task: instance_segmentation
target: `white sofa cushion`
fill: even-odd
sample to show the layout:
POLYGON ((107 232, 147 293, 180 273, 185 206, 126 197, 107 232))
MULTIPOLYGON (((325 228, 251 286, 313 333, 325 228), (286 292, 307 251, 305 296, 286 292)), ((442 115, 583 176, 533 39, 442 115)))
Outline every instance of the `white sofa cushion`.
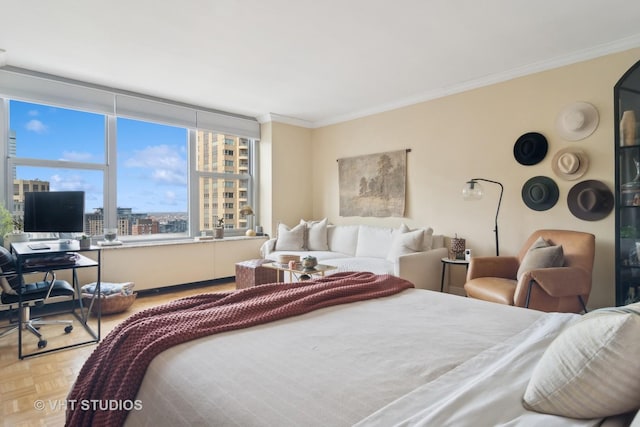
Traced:
POLYGON ((318 221, 309 221, 301 220, 299 223, 305 225, 306 229, 305 248, 310 251, 329 251, 327 227, 328 223, 327 217, 318 221))
POLYGON ((424 233, 421 251, 427 251, 432 249, 435 247, 439 247, 441 246, 436 246, 434 241, 433 230, 431 227, 428 227, 424 229, 424 233))
POLYGON ((352 271, 364 271, 371 272, 375 274, 394 274, 394 263, 388 261, 384 259, 368 257, 347 257, 343 258, 326 259, 321 263, 334 266, 338 269, 327 272, 327 274, 332 274, 337 272, 352 271))
POLYGON ((402 255, 421 251, 423 243, 425 231, 424 229, 419 229, 411 231, 405 231, 405 228, 401 227, 393 232, 393 236, 392 243, 386 258, 388 261, 395 262, 402 255))
POLYGON ((277 230, 278 230, 277 239, 275 245, 275 251, 299 251, 304 250, 304 238, 305 226, 304 224, 300 224, 290 229, 287 225, 280 223, 277 230))
POLYGON ((372 257, 385 259, 389 251, 393 238, 393 229, 385 227, 377 227, 365 225, 360 225, 358 233, 357 243, 355 255, 358 257, 372 257))
POLYGON ((328 226, 328 243, 330 251, 351 255, 355 255, 358 238, 359 225, 339 225, 335 226, 328 226))

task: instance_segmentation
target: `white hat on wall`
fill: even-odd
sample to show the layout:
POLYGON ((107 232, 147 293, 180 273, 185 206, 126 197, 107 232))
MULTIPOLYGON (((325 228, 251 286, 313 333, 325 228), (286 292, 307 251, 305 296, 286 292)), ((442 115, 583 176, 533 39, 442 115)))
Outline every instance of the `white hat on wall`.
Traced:
POLYGON ((575 102, 563 108, 558 115, 556 119, 556 129, 562 138, 568 141, 576 141, 581 140, 591 135, 597 128, 599 121, 599 115, 597 110, 592 104, 585 102, 575 102))

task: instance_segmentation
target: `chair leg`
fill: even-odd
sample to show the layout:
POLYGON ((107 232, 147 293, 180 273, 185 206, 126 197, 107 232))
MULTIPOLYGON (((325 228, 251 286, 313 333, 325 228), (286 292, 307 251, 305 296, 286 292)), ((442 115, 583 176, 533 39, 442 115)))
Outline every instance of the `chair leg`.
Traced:
MULTIPOLYGON (((39 345, 41 348, 46 346, 46 340, 44 340, 42 334, 39 332, 38 327, 44 325, 66 325, 64 329, 65 333, 70 333, 73 329, 73 320, 53 320, 31 319, 30 316, 30 307, 25 305, 20 311, 20 315, 22 320, 23 329, 28 331, 35 335, 40 340, 39 345)), ((0 335, 1 337, 10 332, 8 331, 0 335)), ((17 323, 14 327, 16 331, 18 327, 17 323)))
POLYGON ((16 332, 18 329, 18 325, 16 324, 10 324, 10 325, 2 327, 1 329, 6 329, 1 333, 0 334, 0 338, 1 338, 13 332, 16 332))
POLYGON ((578 294, 578 298, 585 314, 589 312, 588 311, 583 299, 580 294, 579 296, 578 294))
POLYGON ((532 288, 534 281, 532 280, 530 280, 527 291, 525 303, 525 308, 529 308, 530 299, 531 295, 532 288))
POLYGON ((34 326, 29 322, 28 322, 24 324, 25 331, 26 329, 40 339, 42 338, 42 334, 37 330, 35 326, 34 326))

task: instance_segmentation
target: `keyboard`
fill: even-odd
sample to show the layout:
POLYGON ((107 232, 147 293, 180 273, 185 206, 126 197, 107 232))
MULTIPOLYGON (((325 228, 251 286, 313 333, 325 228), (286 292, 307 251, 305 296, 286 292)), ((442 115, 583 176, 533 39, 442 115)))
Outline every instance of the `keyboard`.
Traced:
POLYGON ((27 245, 29 246, 28 247, 33 250, 44 250, 51 249, 49 248, 51 247, 44 243, 32 243, 27 245))

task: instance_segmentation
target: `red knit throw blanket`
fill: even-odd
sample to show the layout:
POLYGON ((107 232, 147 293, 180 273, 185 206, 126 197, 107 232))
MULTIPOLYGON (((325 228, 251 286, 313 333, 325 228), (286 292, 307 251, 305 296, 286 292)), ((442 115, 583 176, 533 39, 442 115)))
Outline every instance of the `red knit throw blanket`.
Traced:
POLYGON ((85 363, 67 400, 75 402, 74 408, 67 413, 66 426, 118 426, 122 425, 135 398, 147 368, 154 357, 163 351, 175 345, 220 332, 243 328, 309 312, 324 307, 392 295, 414 286, 410 282, 390 275, 378 275, 361 273, 340 273, 298 284, 272 284, 249 288, 233 292, 204 294, 181 299, 137 313, 128 318, 103 339, 85 363), (114 408, 106 404, 114 401, 127 403, 123 409, 114 408))

